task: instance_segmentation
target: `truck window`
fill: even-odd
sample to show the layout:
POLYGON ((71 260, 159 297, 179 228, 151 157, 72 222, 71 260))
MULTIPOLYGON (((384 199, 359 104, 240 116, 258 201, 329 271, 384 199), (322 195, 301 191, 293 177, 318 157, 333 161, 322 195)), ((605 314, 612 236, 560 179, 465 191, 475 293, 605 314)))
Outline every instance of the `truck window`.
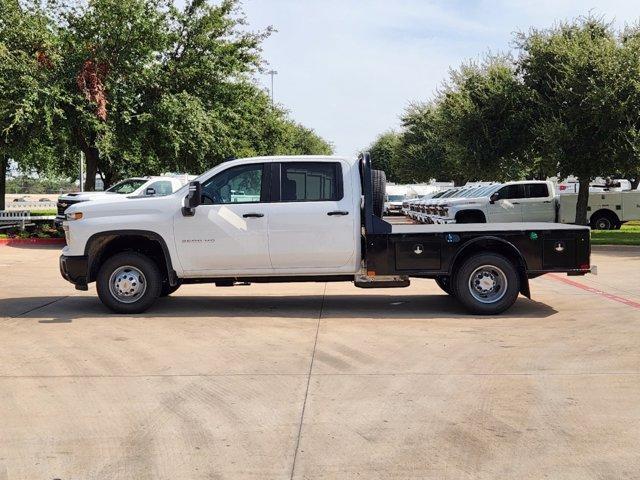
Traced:
POLYGON ((219 173, 202 184, 202 204, 208 204, 257 203, 261 202, 263 174, 263 164, 251 164, 232 167, 219 173))
POLYGON ((513 184, 505 186, 499 190, 499 199, 516 199, 525 198, 525 190, 523 184, 513 184))
POLYGON ((285 202, 306 201, 333 201, 342 199, 342 184, 341 167, 339 163, 319 162, 286 162, 281 164, 281 200, 285 202))
POLYGON ((156 196, 164 196, 172 194, 172 185, 170 181, 166 181, 156 181, 151 184, 146 188, 154 188, 156 196))
POLYGON ((541 184, 537 183, 535 184, 531 184, 527 185, 527 198, 545 198, 549 196, 548 188, 546 184, 541 184))
POLYGON ((128 179, 130 180, 125 180, 118 183, 106 190, 108 192, 126 195, 132 193, 143 185, 148 180, 142 179, 128 179))

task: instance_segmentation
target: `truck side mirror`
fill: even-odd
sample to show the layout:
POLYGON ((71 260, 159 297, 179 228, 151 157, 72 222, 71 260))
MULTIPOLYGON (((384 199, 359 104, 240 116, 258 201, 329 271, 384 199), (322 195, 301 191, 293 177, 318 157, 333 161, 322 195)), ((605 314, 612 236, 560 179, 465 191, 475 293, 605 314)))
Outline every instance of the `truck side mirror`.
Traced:
POLYGON ((500 197, 499 192, 494 192, 490 197, 490 204, 494 204, 500 197))
POLYGON ((189 192, 185 198, 184 202, 184 206, 182 209, 182 214, 185 216, 195 216, 195 208, 202 204, 202 187, 200 182, 196 181, 189 182, 189 192))
POLYGON ((152 187, 148 187, 145 191, 145 195, 148 196, 152 196, 156 195, 156 192, 154 188, 152 187))

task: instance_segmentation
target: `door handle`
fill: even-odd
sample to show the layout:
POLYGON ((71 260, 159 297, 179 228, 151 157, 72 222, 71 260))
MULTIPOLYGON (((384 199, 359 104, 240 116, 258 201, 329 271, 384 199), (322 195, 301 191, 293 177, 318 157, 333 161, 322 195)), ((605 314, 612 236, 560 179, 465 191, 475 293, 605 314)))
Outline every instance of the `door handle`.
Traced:
POLYGON ((327 215, 332 216, 344 216, 349 214, 349 212, 347 211, 330 211, 332 212, 328 212, 327 215))
POLYGON ((247 214, 243 214, 243 218, 259 218, 264 217, 264 214, 260 213, 245 213, 247 214))

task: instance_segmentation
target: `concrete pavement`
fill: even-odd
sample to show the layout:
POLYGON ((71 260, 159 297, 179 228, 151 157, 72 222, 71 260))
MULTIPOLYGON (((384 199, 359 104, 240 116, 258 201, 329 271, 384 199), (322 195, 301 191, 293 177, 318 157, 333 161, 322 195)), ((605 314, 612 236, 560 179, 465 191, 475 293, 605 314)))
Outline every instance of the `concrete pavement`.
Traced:
POLYGON ((640 306, 640 248, 595 248, 593 261, 600 266, 600 276, 571 278, 579 286, 548 276, 532 281, 533 302, 522 297, 507 314, 490 318, 469 316, 428 280, 414 280, 410 289, 362 291, 348 284, 281 284, 218 288, 208 285, 185 286, 144 315, 127 317, 108 314, 95 296, 95 288, 79 293, 58 276, 56 249, 0 247, 0 468, 0 479, 309 479, 394 478, 473 479, 504 478, 603 479, 640 478, 640 306))

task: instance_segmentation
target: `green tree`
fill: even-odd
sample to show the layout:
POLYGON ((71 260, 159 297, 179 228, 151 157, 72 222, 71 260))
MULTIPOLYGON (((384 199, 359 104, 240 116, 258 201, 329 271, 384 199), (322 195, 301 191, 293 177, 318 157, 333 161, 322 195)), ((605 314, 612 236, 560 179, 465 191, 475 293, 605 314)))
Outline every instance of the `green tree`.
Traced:
POLYGON ((621 78, 622 88, 617 88, 618 101, 623 114, 618 137, 616 142, 618 147, 617 152, 616 165, 621 176, 628 179, 631 183, 633 189, 637 189, 640 182, 640 26, 626 28, 621 34, 620 39, 621 45, 618 51, 619 59, 618 64, 621 70, 621 78))
POLYGON ((397 172, 402 181, 427 181, 431 179, 453 180, 458 186, 470 180, 503 179, 514 179, 534 174, 532 166, 538 171, 547 165, 542 162, 532 162, 530 127, 533 115, 531 93, 516 74, 513 62, 507 57, 489 56, 481 64, 469 63, 451 72, 449 79, 436 97, 430 102, 409 106, 402 119, 403 128, 399 139, 397 172))
POLYGON ((398 182, 400 178, 397 172, 397 166, 401 164, 399 157, 400 135, 394 131, 388 131, 378 136, 376 140, 369 146, 368 150, 371 155, 375 168, 385 171, 387 180, 393 182, 398 182))
POLYGON ((292 122, 281 108, 272 106, 267 94, 256 86, 253 76, 261 67, 260 44, 272 29, 256 33, 247 31, 238 0, 223 0, 215 4, 202 0, 191 0, 180 10, 169 0, 91 0, 79 3, 63 0, 42 3, 37 1, 0 0, 5 10, 23 22, 1 22, 0 43, 9 56, 19 55, 24 62, 15 67, 0 61, 0 81, 10 84, 25 78, 27 86, 10 94, 0 89, 0 110, 5 133, 4 141, 17 147, 6 151, 22 165, 68 173, 75 168, 79 152, 83 152, 87 165, 86 189, 93 189, 96 172, 102 173, 108 185, 124 175, 178 171, 201 172, 230 157, 300 151, 322 153, 331 151, 330 145, 309 130, 292 122), (42 34, 34 40, 11 43, 11 38, 25 36, 31 23, 42 26, 42 34), (19 132, 28 132, 39 144, 26 146, 19 132))
POLYGON ((536 117, 532 130, 537 139, 536 146, 541 156, 556 160, 560 176, 576 175, 580 182, 575 223, 586 224, 589 184, 594 177, 618 170, 619 148, 624 139, 625 113, 619 101, 629 87, 618 40, 610 25, 600 19, 586 17, 548 29, 531 31, 520 35, 517 43, 522 52, 520 60, 520 71, 525 84, 533 91, 536 108, 536 117))
POLYGON ((52 79, 49 58, 42 53, 45 46, 55 44, 55 37, 49 28, 50 24, 48 18, 43 15, 36 0, 20 4, 15 0, 0 0, 0 211, 4 208, 4 199, 6 184, 6 173, 9 159, 20 156, 33 165, 44 168, 56 158, 63 160, 68 153, 65 149, 63 134, 54 127, 61 115, 61 111, 45 107, 50 99, 59 93, 51 87, 52 79))
POLYGON ((427 182, 432 179, 441 180, 450 180, 456 176, 454 171, 445 154, 445 149, 440 134, 438 117, 439 113, 438 106, 434 103, 428 104, 415 104, 409 107, 402 118, 402 129, 399 139, 395 170, 399 181, 406 182, 427 182))
POLYGON ((530 136, 531 104, 529 91, 515 74, 513 63, 508 58, 490 56, 480 65, 474 63, 466 64, 451 73, 450 77, 439 97, 437 123, 448 164, 463 178, 475 180, 497 179, 504 180, 524 177, 527 173, 530 136))

